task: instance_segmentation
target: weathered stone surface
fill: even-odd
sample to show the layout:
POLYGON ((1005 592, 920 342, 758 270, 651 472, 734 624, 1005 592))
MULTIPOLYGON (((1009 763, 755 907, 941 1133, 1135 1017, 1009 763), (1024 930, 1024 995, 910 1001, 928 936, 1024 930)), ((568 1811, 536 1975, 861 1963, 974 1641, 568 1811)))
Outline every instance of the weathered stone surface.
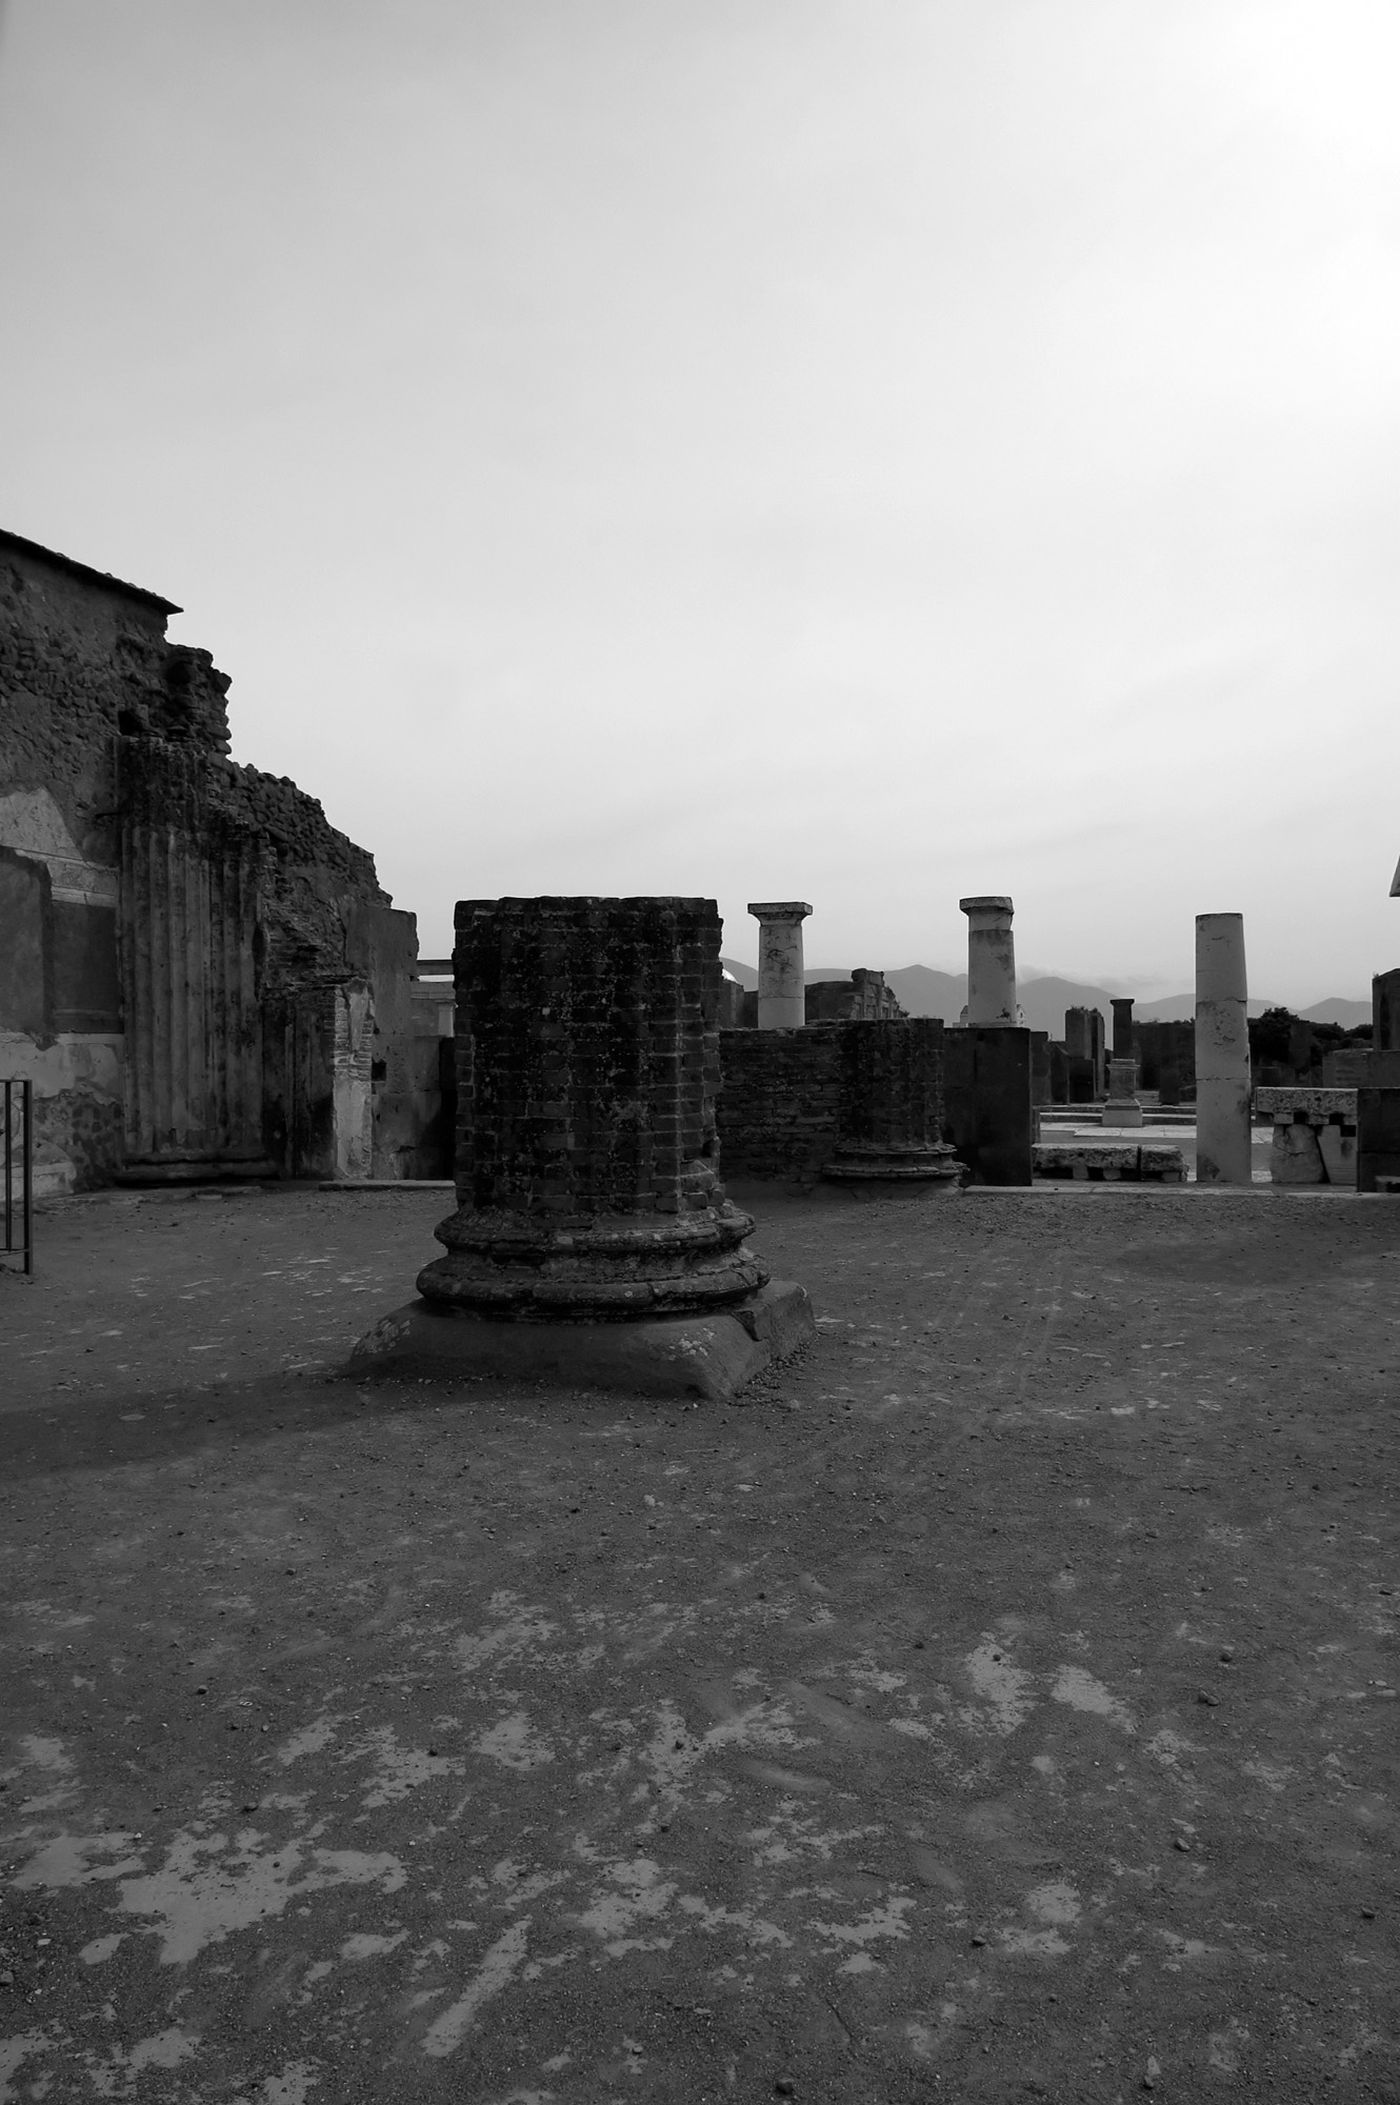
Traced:
POLYGON ((856 968, 848 981, 834 980, 808 983, 805 988, 805 1023, 881 1020, 902 1018, 905 1013, 896 995, 888 986, 883 973, 865 968, 856 968))
POLYGON ((806 1022, 806 1012, 802 921, 812 913, 811 905, 800 901, 751 902, 746 910, 760 920, 760 941, 757 1027, 761 1030, 802 1028, 806 1022))
POLYGON ((11 970, 0 974, 0 1058, 7 1073, 34 1075, 39 1143, 65 1160, 70 1187, 108 1182, 124 1167, 142 1178, 198 1176, 256 1167, 306 1174, 369 1168, 377 1104, 406 1094, 408 967, 415 947, 412 917, 394 913, 369 856, 329 825, 319 804, 292 784, 228 760, 227 680, 205 652, 169 642, 163 630, 173 604, 8 533, 0 536, 0 903, 11 970), (116 1046, 115 1107, 105 1087, 80 1103, 99 1053, 116 1046))
POLYGON ((1018 1024, 1014 938, 1011 925, 1014 912, 1013 901, 1003 894, 962 898, 958 904, 969 920, 968 1000, 965 1020, 969 1027, 1014 1026, 1018 1024))
POLYGON ((1253 1097, 1255 1116, 1290 1123, 1299 1118, 1312 1123, 1325 1123, 1331 1120, 1355 1123, 1357 1108, 1357 1090, 1353 1088, 1319 1088, 1269 1085, 1256 1088, 1253 1097))
POLYGON ((796 1351, 816 1334, 807 1293, 792 1282, 771 1282, 738 1306, 669 1317, 651 1316, 628 1322, 514 1320, 506 1323, 417 1300, 385 1317, 356 1347, 347 1371, 355 1378, 382 1376, 439 1379, 499 1378, 549 1382, 558 1386, 593 1387, 657 1397, 696 1397, 717 1402, 736 1395, 763 1367, 796 1351))
POLYGON ((1038 1142, 1033 1149, 1035 1175, 1039 1178, 1070 1178, 1080 1180, 1180 1183, 1187 1180, 1183 1151, 1168 1144, 1078 1143, 1058 1142, 1038 1142))
POLYGON ((1196 916, 1196 1024, 1197 1182, 1250 1185, 1252 1178, 1250 1102, 1251 1073, 1247 1023, 1247 989, 1242 914, 1220 913, 1196 916))

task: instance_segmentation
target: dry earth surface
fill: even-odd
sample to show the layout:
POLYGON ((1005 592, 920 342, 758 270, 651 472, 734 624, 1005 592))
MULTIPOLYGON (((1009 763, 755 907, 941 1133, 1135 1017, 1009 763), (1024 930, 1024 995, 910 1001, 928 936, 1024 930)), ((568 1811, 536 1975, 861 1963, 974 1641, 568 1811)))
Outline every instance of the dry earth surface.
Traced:
POLYGON ((104 1195, 43 1210, 37 1279, 0 1278, 5 1441, 0 2098, 177 2105, 802 2100, 1400 2099, 1396 1475, 1400 1208, 1341 1195, 1087 1187, 894 1203, 760 1198, 759 1248, 813 1294, 821 1341, 732 1406, 683 1408, 493 1384, 355 1386, 334 1373, 357 1335, 407 1294, 447 1195, 273 1191, 218 1197, 104 1195))

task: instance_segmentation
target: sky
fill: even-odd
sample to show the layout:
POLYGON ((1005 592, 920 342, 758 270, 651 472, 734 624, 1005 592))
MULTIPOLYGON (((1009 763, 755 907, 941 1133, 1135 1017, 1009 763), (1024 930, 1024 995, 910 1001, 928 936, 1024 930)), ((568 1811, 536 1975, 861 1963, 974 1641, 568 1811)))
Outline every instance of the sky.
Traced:
POLYGON ((1153 995, 1190 987, 1197 912, 1243 912, 1252 992, 1295 1005, 1369 993, 1370 975, 1400 962, 1400 900, 1387 896, 1400 847, 1400 9, 1383 0, 441 0, 0 0, 0 525, 180 602, 171 636, 207 648, 230 676, 234 758, 295 779, 375 860, 427 956, 446 953, 458 896, 675 893, 718 898, 730 955, 757 957, 749 900, 803 898, 810 965, 965 964, 964 894, 1010 893, 1021 965, 1153 995))

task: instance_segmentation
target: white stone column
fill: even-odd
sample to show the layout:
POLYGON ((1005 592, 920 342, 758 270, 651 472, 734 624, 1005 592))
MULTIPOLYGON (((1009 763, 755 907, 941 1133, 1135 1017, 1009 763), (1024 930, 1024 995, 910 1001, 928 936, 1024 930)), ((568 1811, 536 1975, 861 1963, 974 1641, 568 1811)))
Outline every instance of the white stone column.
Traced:
POLYGON ((802 921, 813 912, 810 905, 801 901, 749 903, 747 910, 761 922, 757 1016, 758 1029, 800 1028, 805 1025, 805 988, 802 921))
POLYGON ((1196 1014, 1195 1018, 1197 1147, 1197 1182, 1250 1185, 1252 1181, 1251 1144, 1251 1072, 1247 1025, 1247 987, 1242 914, 1220 913, 1196 916, 1196 1014))
POLYGON ((1001 894, 960 899, 960 908, 969 918, 969 948, 967 1022, 969 1026, 1017 1025, 1018 1019, 1014 942, 1011 926, 1014 910, 1012 899, 1001 894))

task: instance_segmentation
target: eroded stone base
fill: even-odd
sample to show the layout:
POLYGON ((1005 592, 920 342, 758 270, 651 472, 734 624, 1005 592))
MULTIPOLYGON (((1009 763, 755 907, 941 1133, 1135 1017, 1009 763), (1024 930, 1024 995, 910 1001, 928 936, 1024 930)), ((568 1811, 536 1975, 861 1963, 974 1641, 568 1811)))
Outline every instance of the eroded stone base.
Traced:
POLYGON ((596 1323, 499 1319, 449 1310, 416 1299, 385 1317, 357 1343, 345 1372, 354 1378, 422 1378, 448 1380, 486 1376, 566 1387, 586 1387, 666 1398, 681 1397, 720 1401, 733 1397, 765 1367, 815 1337, 815 1324, 806 1290, 793 1282, 771 1282, 748 1300, 712 1314, 596 1323))

